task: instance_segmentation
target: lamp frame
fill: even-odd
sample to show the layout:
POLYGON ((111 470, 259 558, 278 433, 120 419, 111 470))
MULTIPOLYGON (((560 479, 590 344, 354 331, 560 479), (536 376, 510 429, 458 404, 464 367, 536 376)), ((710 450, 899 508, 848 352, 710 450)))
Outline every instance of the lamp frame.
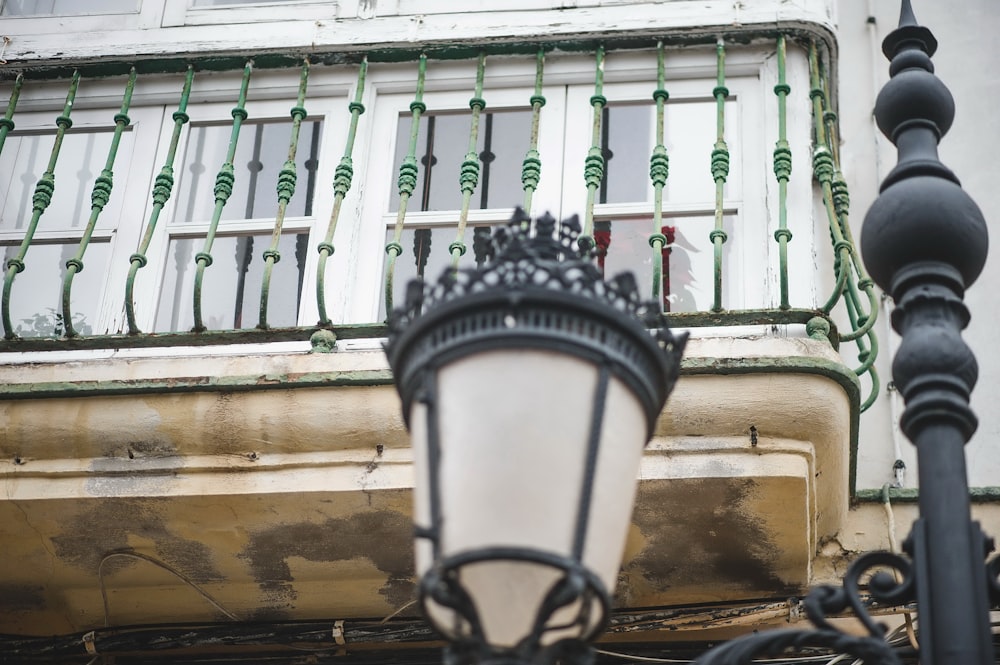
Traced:
POLYGON ((420 581, 419 598, 427 617, 431 601, 452 610, 464 621, 468 632, 450 644, 449 659, 453 662, 552 662, 573 653, 576 661, 590 650, 585 644, 606 626, 611 596, 601 579, 583 563, 609 386, 614 378, 622 382, 641 405, 646 427, 644 443, 651 437, 658 417, 677 378, 686 335, 674 336, 666 325, 657 303, 640 299, 634 277, 629 272, 606 281, 590 259, 591 252, 575 217, 557 223, 548 214, 533 222, 518 208, 508 225, 494 230, 488 253, 491 260, 481 269, 446 270, 435 285, 415 280, 408 285, 405 306, 391 313, 386 350, 403 404, 403 414, 408 428, 414 403, 425 405, 430 525, 417 525, 416 537, 431 541, 433 565, 420 581), (438 370, 459 359, 491 351, 520 349, 549 351, 583 360, 597 367, 597 380, 589 407, 589 421, 579 499, 569 556, 529 547, 487 547, 443 557, 440 539, 443 509, 439 479, 441 425, 438 410, 438 370), (473 600, 462 586, 459 574, 463 567, 487 561, 527 562, 559 571, 559 580, 548 590, 531 623, 531 631, 513 648, 490 645, 473 600), (557 626, 547 625, 556 612, 575 603, 579 606, 573 618, 557 626), (576 628, 577 636, 543 644, 547 631, 576 628))

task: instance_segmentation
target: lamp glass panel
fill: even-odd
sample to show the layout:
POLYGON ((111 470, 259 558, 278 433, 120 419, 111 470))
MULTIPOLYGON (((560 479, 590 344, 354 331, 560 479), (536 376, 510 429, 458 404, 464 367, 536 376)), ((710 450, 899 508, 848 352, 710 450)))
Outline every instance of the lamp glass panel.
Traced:
MULTIPOLYGON (((599 370, 591 361, 564 353, 529 349, 507 349, 474 354, 449 363, 438 371, 436 396, 440 433, 439 485, 441 494, 440 555, 444 557, 496 548, 520 548, 574 558, 573 545, 581 505, 587 450, 599 370)), ((587 538, 584 544, 584 567, 597 574, 609 592, 614 590, 634 495, 639 457, 645 442, 645 413, 629 388, 613 377, 609 383, 587 538)), ((545 564, 503 560, 468 564, 459 576, 463 587, 473 600, 490 644, 511 647, 529 633, 543 599, 563 573, 545 564)), ((426 406, 417 403, 411 414, 417 476, 415 505, 417 526, 431 526, 427 453, 426 406)), ((454 636, 463 634, 468 627, 447 609, 430 603, 428 609, 436 626, 454 636)), ((602 616, 597 601, 580 628, 562 629, 545 634, 543 643, 590 632, 602 616)), ((422 575, 432 564, 432 552, 426 541, 417 545, 417 571, 422 575)), ((579 602, 554 614, 548 625, 563 625, 581 612, 579 602)))

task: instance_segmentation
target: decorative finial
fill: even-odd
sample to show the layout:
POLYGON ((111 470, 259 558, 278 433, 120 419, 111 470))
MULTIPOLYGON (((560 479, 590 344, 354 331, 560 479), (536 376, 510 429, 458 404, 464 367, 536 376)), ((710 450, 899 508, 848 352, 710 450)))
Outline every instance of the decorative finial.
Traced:
POLYGON ((887 35, 883 42, 882 47, 883 52, 888 59, 892 60, 903 47, 918 48, 924 52, 928 57, 933 56, 937 49, 938 42, 929 29, 918 24, 913 11, 910 0, 902 0, 898 28, 887 35))

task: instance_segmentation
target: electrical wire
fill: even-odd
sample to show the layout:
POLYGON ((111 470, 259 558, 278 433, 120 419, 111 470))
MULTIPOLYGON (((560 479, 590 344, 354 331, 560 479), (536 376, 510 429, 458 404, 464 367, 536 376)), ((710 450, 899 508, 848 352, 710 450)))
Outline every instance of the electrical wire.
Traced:
MULTIPOLYGON (((885 484, 882 490, 883 505, 887 519, 887 526, 890 551, 897 554, 899 551, 898 543, 895 534, 895 521, 889 493, 889 485, 885 484)), ((919 646, 915 633, 913 623, 912 613, 908 611, 902 612, 906 634, 909 642, 913 649, 919 651, 919 646)), ((893 573, 897 583, 901 582, 898 571, 894 570, 893 573)))
POLYGON ((107 591, 104 576, 104 566, 107 561, 117 557, 138 559, 152 564, 172 574, 190 587, 209 603, 225 616, 233 621, 240 621, 240 618, 226 609, 214 598, 200 587, 192 580, 181 572, 169 565, 151 556, 130 550, 120 550, 107 553, 102 559, 98 567, 98 576, 104 611, 105 627, 110 627, 110 612, 107 591))

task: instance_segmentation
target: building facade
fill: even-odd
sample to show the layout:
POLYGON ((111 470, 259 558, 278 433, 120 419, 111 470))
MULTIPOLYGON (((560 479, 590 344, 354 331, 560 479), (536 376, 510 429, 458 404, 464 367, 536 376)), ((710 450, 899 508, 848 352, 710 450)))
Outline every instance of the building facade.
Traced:
MULTIPOLYGON (((900 406, 886 379, 893 342, 885 321, 891 307, 866 276, 853 237, 893 157, 869 118, 875 93, 887 76, 878 45, 897 17, 890 3, 579 0, 563 2, 314 1, 108 0, 90 3, 4 2, 1 98, 9 100, 0 129, 0 245, 5 255, 0 352, 0 533, 5 571, 0 577, 0 646, 12 659, 117 657, 216 658, 307 658, 294 649, 309 641, 314 659, 401 650, 384 658, 425 658, 430 637, 415 619, 411 512, 412 458, 382 344, 386 318, 410 279, 487 260, 486 235, 520 206, 534 215, 579 216, 602 272, 631 270, 674 327, 692 331, 681 379, 646 449, 609 638, 621 652, 655 641, 669 649, 797 619, 800 597, 814 584, 836 581, 854 552, 897 546, 914 515, 915 463, 895 424, 900 406), (149 630, 192 625, 215 635, 156 647, 149 630), (331 627, 322 636, 287 638, 300 622, 331 627), (127 625, 134 640, 113 647, 110 636, 127 625), (272 633, 239 643, 250 625, 272 633)), ((962 69, 968 35, 985 35, 999 20, 984 0, 973 28, 940 7, 915 7, 942 42, 939 73, 956 93, 959 117, 941 152, 992 219, 984 146, 996 140, 984 92, 1000 82, 962 69)), ((1000 459, 988 445, 1000 422, 990 411, 992 354, 983 353, 982 433, 970 446, 971 474, 986 532, 1000 533, 995 475, 1000 459)), ((971 296, 973 348, 985 348, 990 317, 989 271, 971 296)))

